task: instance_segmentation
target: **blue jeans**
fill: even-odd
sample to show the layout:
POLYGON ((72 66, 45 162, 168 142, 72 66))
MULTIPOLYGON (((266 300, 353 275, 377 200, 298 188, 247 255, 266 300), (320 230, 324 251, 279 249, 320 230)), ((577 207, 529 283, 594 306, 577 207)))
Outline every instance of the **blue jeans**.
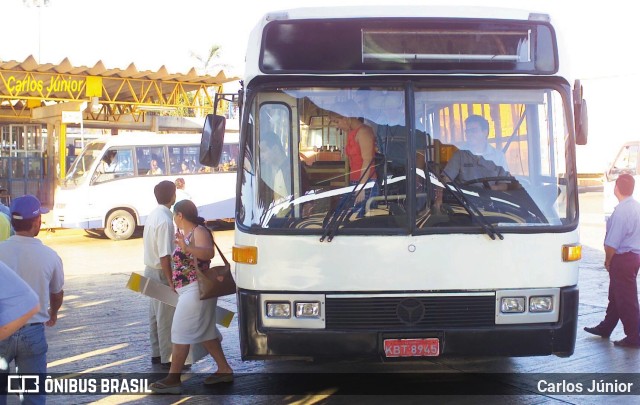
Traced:
MULTIPOLYGON (((41 376, 40 381, 40 387, 42 394, 25 394, 20 399, 22 404, 45 404, 46 398, 43 392, 44 386, 44 382, 42 376, 46 374, 47 366, 47 355, 48 346, 45 335, 44 324, 38 324, 34 325, 27 325, 17 331, 7 339, 0 341, 0 374, 5 374, 9 372, 9 364, 15 360, 15 374, 38 374, 41 376)), ((7 401, 6 386, 0 387, 0 405, 5 405, 7 401)), ((0 381, 6 381, 3 377, 0 381)))

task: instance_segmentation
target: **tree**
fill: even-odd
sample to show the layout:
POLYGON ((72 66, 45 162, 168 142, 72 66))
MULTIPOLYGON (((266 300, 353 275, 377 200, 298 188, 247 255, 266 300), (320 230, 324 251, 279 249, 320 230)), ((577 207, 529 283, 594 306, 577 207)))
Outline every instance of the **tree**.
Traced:
POLYGON ((203 74, 217 74, 216 70, 222 70, 227 66, 219 62, 222 50, 221 45, 215 44, 210 47, 206 56, 202 56, 192 51, 191 52, 191 56, 200 62, 201 66, 200 69, 203 74))
MULTIPOLYGON (((219 71, 224 69, 227 65, 220 63, 220 58, 222 50, 221 45, 215 44, 210 47, 206 56, 203 56, 191 51, 191 56, 200 62, 200 69, 201 74, 205 74, 216 75, 219 71)), ((202 94, 199 101, 200 106, 205 107, 206 101, 202 94)), ((210 93, 208 88, 209 97, 214 101, 214 96, 210 93)), ((225 107, 221 105, 220 107, 225 107)))

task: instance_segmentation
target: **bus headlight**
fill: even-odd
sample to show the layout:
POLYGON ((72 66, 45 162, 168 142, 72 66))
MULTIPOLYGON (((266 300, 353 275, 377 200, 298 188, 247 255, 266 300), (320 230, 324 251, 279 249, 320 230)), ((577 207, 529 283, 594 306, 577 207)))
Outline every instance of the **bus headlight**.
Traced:
POLYGON ((266 302, 266 311, 267 317, 272 318, 291 318, 291 304, 288 302, 266 302))
POLYGON ((320 302, 296 302, 296 318, 320 318, 320 302))
POLYGON ((525 309, 524 305, 525 303, 525 297, 501 297, 500 311, 503 313, 523 313, 525 309))
POLYGON ((553 310, 553 297, 549 296, 537 296, 535 297, 531 297, 529 301, 529 312, 549 312, 553 310))
POLYGON ((325 329, 325 323, 323 306, 325 305, 325 294, 300 294, 278 293, 260 293, 261 323, 264 328, 316 329, 325 329))

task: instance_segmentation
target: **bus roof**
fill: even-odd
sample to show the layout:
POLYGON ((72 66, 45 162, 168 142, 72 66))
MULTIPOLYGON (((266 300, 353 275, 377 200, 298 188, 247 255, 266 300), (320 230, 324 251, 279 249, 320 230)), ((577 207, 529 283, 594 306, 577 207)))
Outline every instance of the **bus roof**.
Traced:
POLYGON ((265 14, 251 33, 247 50, 246 61, 245 83, 249 84, 254 77, 265 74, 340 74, 353 75, 389 73, 418 74, 460 73, 473 74, 528 74, 547 75, 557 73, 559 66, 553 28, 547 28, 536 38, 527 37, 527 28, 547 26, 551 27, 551 18, 549 14, 519 9, 491 7, 429 6, 386 6, 348 7, 315 7, 280 10, 265 14), (374 53, 367 53, 367 40, 371 39, 371 49, 378 49, 381 40, 391 44, 394 40, 404 44, 403 34, 409 39, 417 31, 420 37, 413 42, 427 44, 439 39, 447 41, 452 38, 468 37, 456 42, 464 48, 456 48, 449 56, 432 52, 434 47, 427 45, 402 53, 400 45, 374 53), (332 31, 332 23, 327 25, 326 32, 321 29, 324 20, 335 20, 337 25, 352 24, 338 22, 347 19, 369 20, 369 23, 363 23, 361 37, 356 38, 360 28, 356 27, 345 37, 346 30, 332 31), (305 26, 316 31, 314 36, 301 38, 293 27, 305 21, 305 26), (479 20, 490 20, 494 22, 493 32, 481 25, 479 20), (362 47, 362 64, 354 60, 357 45, 362 47), (264 30, 271 23, 284 25, 279 33, 275 28, 264 30), (334 38, 324 38, 335 32, 342 38, 338 46, 334 38), (473 40, 475 33, 486 35, 487 41, 473 40), (445 32, 450 26, 446 19, 456 19, 457 28, 452 28, 445 32), (331 51, 332 58, 327 58, 327 43, 336 44, 331 51), (403 18, 413 24, 405 33, 401 32, 404 28, 403 18), (503 48, 499 41, 511 48, 508 54, 500 54, 503 48), (482 43, 485 49, 474 49, 475 43, 482 43), (514 30, 502 34, 509 23, 514 30), (422 18, 431 20, 430 25, 422 25, 422 18), (312 56, 314 49, 318 49, 316 59, 312 56), (397 64, 389 69, 392 58, 397 64), (458 54, 458 59, 452 63, 446 62, 455 58, 458 54), (329 61, 342 57, 337 63, 329 61), (492 41, 496 42, 492 49, 489 45, 492 41), (443 39, 442 33, 451 35, 443 39), (348 58, 345 52, 352 57, 346 64, 348 58), (382 21, 390 21, 386 27, 382 21), (439 28, 432 27, 439 22, 439 28), (384 31, 391 33, 385 36, 384 31), (291 54, 287 54, 287 46, 291 54), (398 63, 398 59, 406 61, 398 63), (306 57, 308 64, 304 65, 306 57))
POLYGON ((399 17, 465 18, 481 18, 523 20, 529 19, 531 14, 540 15, 546 15, 547 19, 551 18, 546 14, 528 10, 510 8, 474 6, 470 7, 450 6, 370 6, 363 7, 352 6, 342 7, 308 7, 288 9, 270 12, 264 15, 261 23, 262 27, 266 22, 278 19, 313 19, 364 18, 399 17))

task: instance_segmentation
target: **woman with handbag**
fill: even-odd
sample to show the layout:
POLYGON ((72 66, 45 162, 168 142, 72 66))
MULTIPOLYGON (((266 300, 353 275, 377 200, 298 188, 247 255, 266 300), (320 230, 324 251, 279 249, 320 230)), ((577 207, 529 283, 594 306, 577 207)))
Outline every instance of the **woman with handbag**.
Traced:
POLYGON ((181 392, 181 372, 189 351, 190 344, 201 343, 213 357, 218 367, 217 372, 205 379, 204 385, 233 382, 233 372, 227 361, 221 346, 222 337, 216 326, 216 313, 217 297, 201 300, 197 277, 196 264, 200 270, 205 271, 209 269, 210 262, 214 255, 214 242, 210 230, 204 226, 204 219, 198 216, 197 208, 191 200, 181 200, 174 205, 174 220, 178 229, 176 233, 176 248, 172 256, 172 281, 179 296, 171 330, 172 342, 172 360, 168 376, 150 385, 150 389, 157 393, 177 394, 181 392))

